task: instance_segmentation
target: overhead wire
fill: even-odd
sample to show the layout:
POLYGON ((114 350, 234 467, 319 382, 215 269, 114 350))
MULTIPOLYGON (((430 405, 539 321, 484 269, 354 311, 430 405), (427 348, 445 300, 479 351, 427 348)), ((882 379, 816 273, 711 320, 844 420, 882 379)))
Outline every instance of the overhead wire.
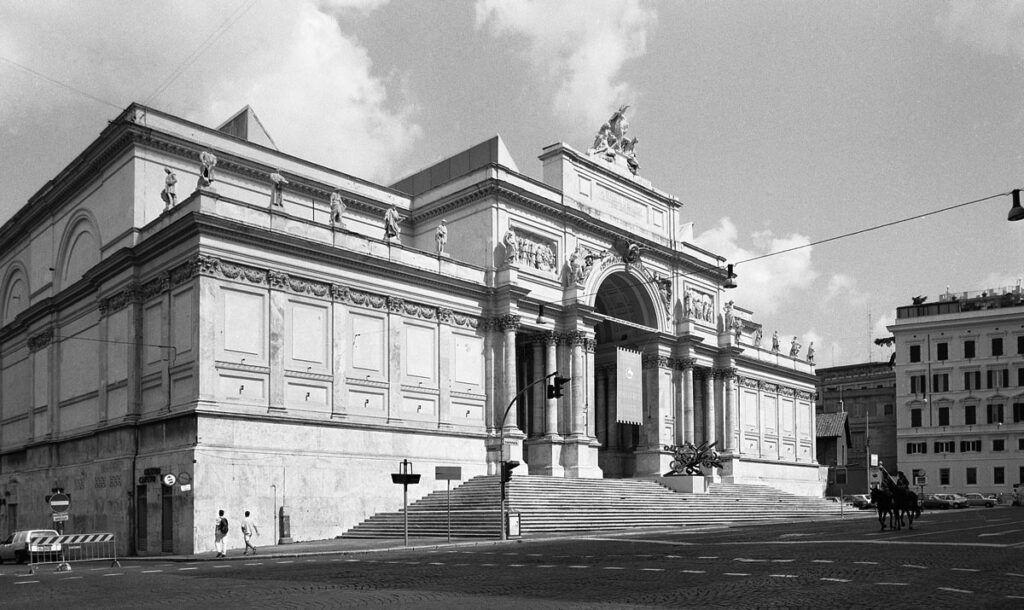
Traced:
POLYGON ((0 55, 0 60, 50 83, 69 90, 82 96, 99 103, 110 106, 118 110, 122 110, 123 106, 109 101, 91 94, 65 82, 58 80, 4 56, 0 55))

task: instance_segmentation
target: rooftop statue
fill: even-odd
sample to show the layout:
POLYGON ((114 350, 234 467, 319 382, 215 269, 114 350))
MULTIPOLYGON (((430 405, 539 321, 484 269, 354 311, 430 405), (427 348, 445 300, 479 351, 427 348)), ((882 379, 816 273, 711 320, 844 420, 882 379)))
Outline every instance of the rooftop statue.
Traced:
POLYGON ((165 186, 161 193, 161 197, 165 203, 165 211, 177 206, 176 184, 177 180, 175 173, 169 168, 165 168, 165 186))
POLYGON ((399 239, 400 235, 400 230, 398 226, 400 221, 400 217, 396 207, 393 206, 387 210, 384 217, 384 238, 388 240, 399 239))
POLYGON ((335 190, 330 196, 330 204, 331 208, 330 217, 330 223, 333 229, 345 229, 343 217, 347 207, 340 192, 335 190))
POLYGON ((214 169, 217 163, 217 157, 213 154, 207 151, 200 152, 200 161, 201 165, 199 178, 197 188, 210 187, 215 180, 214 169))
POLYGON ((602 155, 607 161, 611 162, 615 160, 616 155, 621 155, 626 161, 631 172, 635 175, 639 168, 635 147, 638 141, 636 137, 631 138, 627 137, 628 123, 624 115, 630 105, 622 105, 600 128, 595 138, 593 145, 587 153, 591 155, 602 155))

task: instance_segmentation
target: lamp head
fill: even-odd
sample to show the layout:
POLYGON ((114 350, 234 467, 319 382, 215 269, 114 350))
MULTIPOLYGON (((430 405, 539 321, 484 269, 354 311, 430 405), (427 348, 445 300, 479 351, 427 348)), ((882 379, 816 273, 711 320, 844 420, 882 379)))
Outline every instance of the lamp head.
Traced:
POLYGON ((734 272, 734 264, 727 264, 727 276, 722 286, 727 289, 733 289, 737 287, 736 281, 735 280, 737 276, 734 272))
POLYGON ((1015 189, 1011 191, 1012 199, 1012 206, 1007 217, 1008 221, 1018 221, 1024 219, 1024 207, 1022 207, 1020 199, 1021 189, 1015 189))
POLYGON ((539 307, 539 312, 536 320, 536 324, 544 324, 545 322, 543 318, 544 316, 545 307, 543 303, 539 307))

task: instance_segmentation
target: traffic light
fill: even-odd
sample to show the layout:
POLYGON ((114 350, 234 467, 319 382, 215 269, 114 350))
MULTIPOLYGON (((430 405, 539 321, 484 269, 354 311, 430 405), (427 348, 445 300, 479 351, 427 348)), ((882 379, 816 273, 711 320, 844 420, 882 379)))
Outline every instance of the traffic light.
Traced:
POLYGON ((571 380, 571 379, 557 376, 553 378, 553 382, 547 386, 547 396, 549 399, 554 398, 559 398, 563 396, 562 386, 571 380))
POLYGON ((502 482, 505 483, 510 482, 512 475, 512 470, 520 465, 520 462, 513 460, 501 462, 501 472, 502 482))

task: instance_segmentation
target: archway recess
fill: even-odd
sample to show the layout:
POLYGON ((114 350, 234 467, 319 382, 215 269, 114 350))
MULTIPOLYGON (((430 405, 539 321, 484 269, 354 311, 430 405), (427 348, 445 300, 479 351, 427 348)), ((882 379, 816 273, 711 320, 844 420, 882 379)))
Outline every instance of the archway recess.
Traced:
POLYGON ((594 310, 602 320, 595 328, 595 431, 599 444, 598 463, 607 478, 632 477, 636 471, 636 450, 641 444, 642 435, 639 423, 624 423, 624 414, 641 412, 644 401, 643 391, 626 391, 631 387, 635 389, 642 387, 642 369, 642 357, 660 337, 661 315, 645 281, 623 270, 611 273, 602 279, 594 300, 594 310), (626 367, 631 375, 638 376, 629 380, 619 380, 619 347, 626 351, 622 356, 627 362, 632 358, 635 364, 626 367))

